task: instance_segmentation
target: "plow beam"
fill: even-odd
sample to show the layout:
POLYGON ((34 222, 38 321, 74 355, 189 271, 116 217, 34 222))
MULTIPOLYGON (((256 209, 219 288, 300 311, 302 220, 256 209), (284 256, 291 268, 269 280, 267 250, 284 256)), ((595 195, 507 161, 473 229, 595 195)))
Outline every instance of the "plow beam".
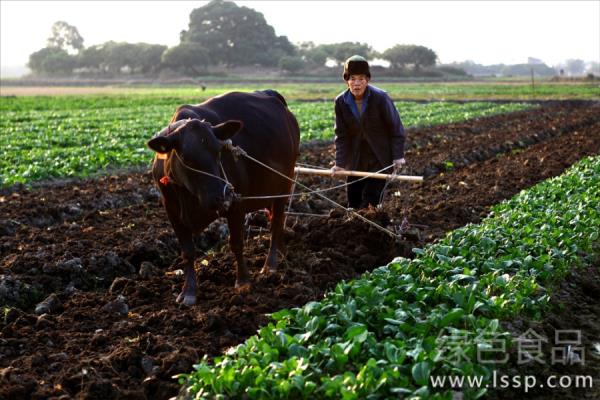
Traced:
POLYGON ((423 176, 396 175, 390 174, 376 173, 360 171, 351 171, 347 170, 343 171, 339 171, 334 174, 333 175, 329 169, 319 169, 299 167, 295 167, 295 172, 301 174, 306 174, 335 177, 344 177, 348 176, 365 177, 380 179, 387 179, 395 181, 423 182, 423 176))

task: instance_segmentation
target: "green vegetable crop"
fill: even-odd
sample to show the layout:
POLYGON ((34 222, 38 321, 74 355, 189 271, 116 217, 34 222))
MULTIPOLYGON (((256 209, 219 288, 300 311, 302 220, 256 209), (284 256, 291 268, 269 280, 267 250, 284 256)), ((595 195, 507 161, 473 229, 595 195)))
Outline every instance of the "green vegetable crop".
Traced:
MULTIPOLYGON (((4 155, 0 158, 0 187, 55 177, 87 176, 121 168, 149 165, 153 153, 146 148, 146 141, 166 125, 178 105, 195 102, 191 99, 175 97, 148 97, 132 96, 82 96, 0 98, 2 117, 0 121, 0 146, 4 155)), ((522 104, 499 105, 490 103, 473 103, 467 104, 433 103, 421 104, 397 102, 405 126, 430 125, 458 121, 479 116, 518 110, 528 107, 522 104)), ((333 138, 333 102, 290 102, 290 107, 299 120, 303 140, 333 138)))
POLYGON ((280 311, 272 315, 272 321, 244 343, 211 361, 206 356, 190 374, 180 376, 179 380, 195 398, 251 398, 278 399, 282 398, 381 399, 403 396, 414 398, 452 399, 450 389, 433 389, 430 377, 444 375, 482 376, 484 385, 482 389, 463 388, 465 398, 478 398, 486 392, 485 385, 494 366, 478 362, 476 354, 489 338, 507 338, 507 333, 500 330, 499 320, 521 313, 539 313, 547 303, 550 293, 546 288, 562 278, 569 269, 587 263, 590 257, 597 256, 600 227, 600 156, 581 161, 562 176, 542 183, 495 207, 491 216, 478 225, 469 225, 448 234, 443 240, 416 251, 417 257, 413 260, 400 258, 353 281, 341 283, 320 302, 311 302, 300 308, 280 311), (459 337, 462 357, 455 357, 451 344, 456 342, 459 337))

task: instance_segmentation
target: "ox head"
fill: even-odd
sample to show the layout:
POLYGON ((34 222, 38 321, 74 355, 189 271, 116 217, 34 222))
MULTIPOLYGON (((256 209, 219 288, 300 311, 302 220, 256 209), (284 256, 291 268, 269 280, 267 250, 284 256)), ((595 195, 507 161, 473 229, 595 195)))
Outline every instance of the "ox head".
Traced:
POLYGON ((165 159, 166 170, 176 183, 183 186, 191 193, 198 198, 203 207, 215 212, 225 211, 229 208, 233 195, 232 187, 228 183, 223 175, 220 157, 225 141, 237 133, 243 126, 241 121, 232 120, 213 126, 207 122, 196 119, 175 121, 148 142, 149 148, 155 151, 165 159))

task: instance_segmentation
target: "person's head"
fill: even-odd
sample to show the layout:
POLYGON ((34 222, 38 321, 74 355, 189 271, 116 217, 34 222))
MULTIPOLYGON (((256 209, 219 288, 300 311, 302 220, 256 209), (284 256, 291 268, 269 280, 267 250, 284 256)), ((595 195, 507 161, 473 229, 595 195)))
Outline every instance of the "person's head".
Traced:
POLYGON ((347 84, 349 89, 355 98, 361 99, 364 94, 371 76, 368 63, 366 59, 358 55, 354 55, 346 60, 344 67, 343 77, 347 84))

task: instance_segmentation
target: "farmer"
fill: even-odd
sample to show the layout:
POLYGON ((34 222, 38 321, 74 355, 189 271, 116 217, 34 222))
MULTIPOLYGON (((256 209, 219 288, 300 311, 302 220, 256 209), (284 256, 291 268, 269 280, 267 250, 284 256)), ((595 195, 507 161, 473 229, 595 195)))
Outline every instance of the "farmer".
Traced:
MULTIPOLYGON (((404 153, 405 132, 398 112, 394 104, 386 92, 369 84, 371 76, 367 60, 361 56, 355 55, 345 61, 343 73, 343 78, 349 87, 335 98, 335 165, 330 169, 333 175, 340 171, 351 170, 374 172, 393 166, 395 172, 405 164, 404 153)), ((347 177, 347 195, 348 207, 357 209, 380 204, 385 181, 373 178, 347 177)))

